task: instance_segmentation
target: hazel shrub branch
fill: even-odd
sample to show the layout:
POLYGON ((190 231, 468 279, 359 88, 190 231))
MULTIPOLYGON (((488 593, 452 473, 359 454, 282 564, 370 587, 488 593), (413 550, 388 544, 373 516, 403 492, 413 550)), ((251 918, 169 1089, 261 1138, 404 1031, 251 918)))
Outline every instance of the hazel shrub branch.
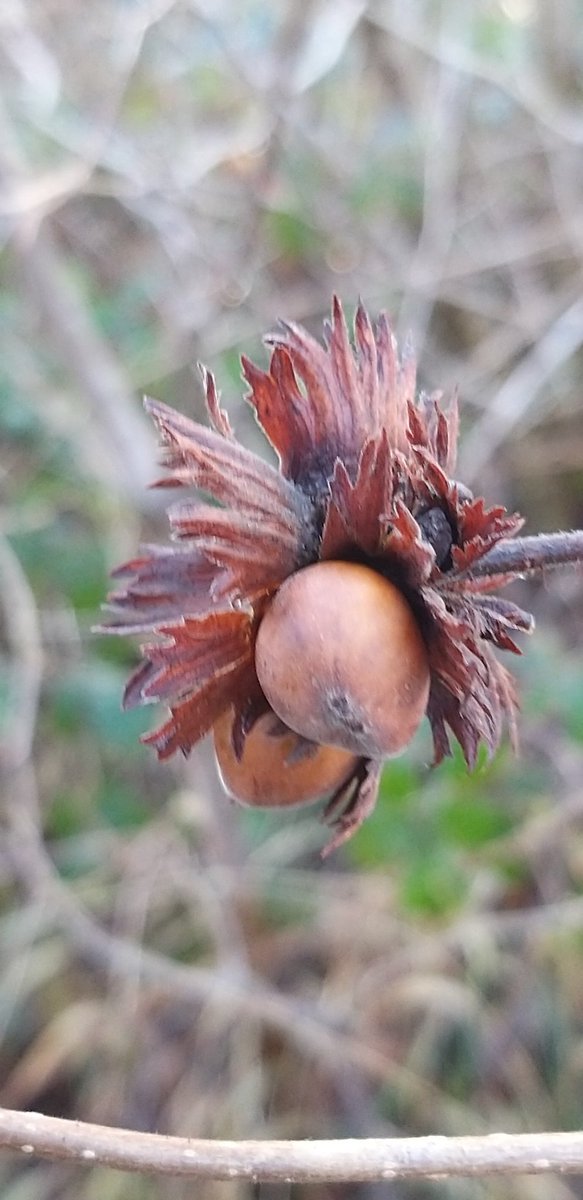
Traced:
POLYGON ((0 1109, 0 1148, 47 1160, 76 1162, 84 1167, 102 1166, 145 1175, 167 1175, 216 1180, 248 1179, 257 1182, 315 1183, 322 1182, 377 1182, 400 1179, 441 1178, 583 1173, 583 1132, 508 1134, 462 1137, 434 1136, 301 1141, 223 1141, 159 1135, 62 1119, 37 1113, 0 1109))
POLYGON ((470 574, 475 577, 483 577, 511 573, 516 573, 522 576, 530 575, 555 567, 580 564, 583 559, 583 530, 572 531, 513 538, 500 542, 482 558, 472 565, 470 574))

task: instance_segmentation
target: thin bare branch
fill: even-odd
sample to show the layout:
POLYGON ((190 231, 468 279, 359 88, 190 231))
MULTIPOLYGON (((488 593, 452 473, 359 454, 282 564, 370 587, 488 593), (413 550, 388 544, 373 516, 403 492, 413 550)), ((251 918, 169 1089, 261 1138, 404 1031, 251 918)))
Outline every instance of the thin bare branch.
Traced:
POLYGON ((550 1173, 573 1174, 583 1173, 583 1133, 496 1134, 474 1137, 373 1138, 311 1141, 221 1141, 165 1136, 60 1119, 46 1115, 2 1109, 0 1113, 0 1146, 30 1156, 102 1166, 143 1174, 170 1175, 219 1180, 251 1179, 255 1182, 279 1182, 296 1183, 376 1181, 418 1178, 441 1178, 550 1173))
POLYGON ((505 381, 483 415, 473 428, 463 447, 461 470, 464 478, 470 481, 479 477, 480 473, 502 444, 508 441, 514 430, 524 422, 526 416, 538 401, 541 393, 560 369, 579 349, 583 341, 583 302, 578 296, 535 342, 505 381))
POLYGON ((7 629, 8 638, 17 664, 11 691, 10 718, 7 729, 0 743, 0 768, 17 766, 28 758, 31 752, 41 683, 43 654, 38 614, 33 594, 17 556, 6 539, 0 536, 0 606, 7 629))
POLYGON ((473 564, 469 574, 473 577, 490 577, 518 571, 524 577, 550 568, 572 564, 580 564, 583 558, 583 529, 502 541, 480 560, 473 564))

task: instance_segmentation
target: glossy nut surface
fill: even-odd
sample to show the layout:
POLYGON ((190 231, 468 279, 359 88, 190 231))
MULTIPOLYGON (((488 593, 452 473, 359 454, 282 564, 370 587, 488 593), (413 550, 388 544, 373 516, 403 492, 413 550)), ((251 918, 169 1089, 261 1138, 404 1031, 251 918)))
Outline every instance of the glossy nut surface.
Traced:
POLYGON ((291 732, 280 737, 272 737, 268 732, 274 721, 273 713, 262 716, 247 736, 241 761, 237 760, 231 744, 232 713, 228 711, 215 724, 213 731, 214 745, 218 768, 224 788, 234 799, 243 804, 256 807, 283 807, 311 803, 334 790, 347 780, 356 764, 355 757, 343 750, 321 745, 311 757, 285 761, 297 746, 297 737, 291 732))
POLYGON ((414 614, 400 590, 371 568, 359 564, 329 561, 307 567, 287 579, 276 594, 259 627, 256 645, 256 670, 262 688, 272 708, 286 724, 304 737, 372 758, 384 758, 400 753, 412 738, 424 714, 429 692, 430 678, 426 648, 414 614))

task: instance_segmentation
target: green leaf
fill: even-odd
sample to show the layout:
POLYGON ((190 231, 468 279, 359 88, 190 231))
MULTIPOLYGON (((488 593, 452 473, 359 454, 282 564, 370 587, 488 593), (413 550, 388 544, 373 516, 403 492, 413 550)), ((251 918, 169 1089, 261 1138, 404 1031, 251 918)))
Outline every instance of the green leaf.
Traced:
POLYGON ((277 251, 290 258, 297 260, 311 256, 317 248, 321 249, 321 237, 317 230, 296 214, 288 211, 271 211, 266 217, 266 230, 268 236, 276 246, 277 251))
POLYGON ((382 778, 378 801, 374 811, 347 846, 346 851, 350 859, 362 867, 375 867, 391 862, 400 861, 408 856, 419 839, 419 831, 424 819, 419 810, 423 787, 419 773, 405 757, 386 764, 382 778))
POLYGON ((470 848, 478 847, 510 831, 513 824, 512 817, 494 797, 454 795, 443 807, 440 817, 440 829, 447 840, 458 845, 470 848))
POLYGON ((55 594, 66 597, 75 608, 96 610, 105 596, 107 588, 107 576, 103 550, 92 530, 79 524, 62 519, 42 529, 36 529, 14 536, 11 541, 26 573, 33 585, 43 598, 55 594))
POLYGON ((140 735, 148 729, 151 723, 151 715, 141 709, 122 712, 121 703, 126 675, 112 665, 94 662, 89 670, 85 667, 65 675, 57 684, 53 693, 53 715, 61 732, 74 732, 84 728, 92 731, 105 745, 130 751, 138 749, 140 735))
POLYGON ((453 912, 462 906, 469 887, 468 880, 458 860, 437 840, 434 846, 423 858, 418 858, 411 863, 400 888, 401 902, 405 908, 430 915, 441 915, 453 912))
POLYGON ((144 803, 136 788, 130 785, 112 778, 105 778, 98 791, 95 799, 97 810, 107 824, 115 828, 123 830, 139 827, 146 823, 151 815, 151 806, 144 803))

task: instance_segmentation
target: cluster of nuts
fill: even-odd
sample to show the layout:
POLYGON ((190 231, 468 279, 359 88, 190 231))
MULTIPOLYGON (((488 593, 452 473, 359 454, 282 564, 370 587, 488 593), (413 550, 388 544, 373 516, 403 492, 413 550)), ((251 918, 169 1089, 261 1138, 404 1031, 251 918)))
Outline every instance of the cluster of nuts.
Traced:
POLYGON ((278 471, 237 444, 210 374, 204 374, 211 429, 198 425, 161 403, 146 402, 166 446, 167 486, 197 488, 216 502, 182 501, 169 510, 174 544, 150 547, 117 572, 128 581, 109 598, 113 613, 107 631, 155 634, 125 692, 126 705, 162 700, 170 706, 169 720, 146 738, 164 759, 179 749, 186 753, 210 730, 225 789, 242 803, 261 807, 303 804, 328 796, 327 816, 337 827, 334 846, 351 834, 374 807, 382 760, 403 752, 426 714, 432 729, 436 763, 450 752, 454 735, 471 767, 482 742, 493 752, 507 723, 513 729, 516 700, 513 680, 495 655, 495 648, 519 652, 513 635, 533 628, 530 615, 495 593, 518 575, 583 556, 581 533, 519 539, 521 518, 500 507, 489 508, 453 478, 457 435, 456 403, 443 408, 439 396, 415 393, 415 364, 408 350, 400 359, 389 322, 383 313, 374 327, 361 304, 356 309, 353 346, 337 299, 323 346, 300 327, 287 323, 267 339, 273 350, 267 372, 243 358, 249 400, 280 461, 278 471))
POLYGON ((358 563, 328 561, 306 567, 288 578, 274 596, 258 628, 255 650, 255 664, 259 683, 279 723, 263 716, 247 736, 241 760, 235 754, 230 736, 229 716, 222 717, 214 729, 215 752, 226 788, 235 799, 257 806, 275 806, 310 802, 334 791, 349 778, 359 757, 382 759, 400 754, 410 742, 425 713, 430 685, 428 659, 423 637, 409 604, 396 586, 369 567, 358 563), (289 730, 311 743, 314 752, 301 754, 289 730))

